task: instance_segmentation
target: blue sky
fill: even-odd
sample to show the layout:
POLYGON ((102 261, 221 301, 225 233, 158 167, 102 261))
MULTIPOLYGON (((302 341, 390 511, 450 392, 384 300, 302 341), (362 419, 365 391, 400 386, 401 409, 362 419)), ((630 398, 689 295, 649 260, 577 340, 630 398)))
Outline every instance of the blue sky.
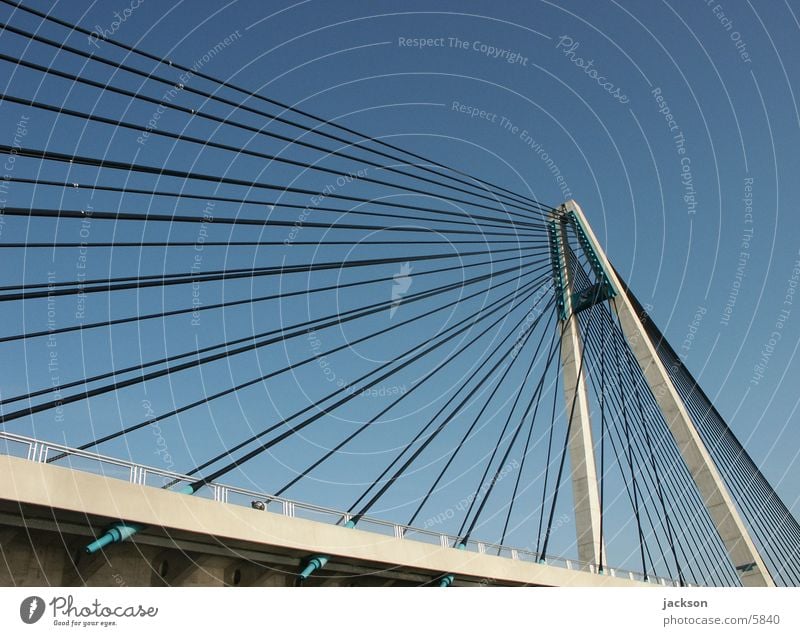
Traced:
MULTIPOLYGON (((797 515, 800 475, 797 390, 800 301, 794 295, 800 249, 797 215, 800 121, 797 102, 800 5, 796 2, 739 1, 701 2, 322 2, 302 2, 55 3, 53 14, 190 66, 228 37, 229 41, 202 69, 427 156, 548 203, 559 204, 569 192, 581 205, 610 258, 780 494, 797 515)), ((209 172, 254 176, 282 184, 297 177, 295 169, 273 165, 262 173, 252 159, 229 160, 210 149, 193 156, 156 137, 137 144, 135 132, 117 131, 111 139, 69 119, 3 104, 3 139, 11 139, 23 113, 30 113, 24 144, 209 172)), ((300 298, 279 307, 205 319, 201 327, 150 325, 121 331, 111 341, 101 332, 58 341, 61 375, 81 378, 80 360, 87 370, 136 360, 258 330, 279 310, 283 322, 317 310, 300 298)), ((313 394, 320 387, 318 376, 284 376, 269 387, 271 405, 255 393, 163 430, 178 471, 219 448, 213 437, 238 439, 258 427, 251 418, 287 412, 303 401, 296 389, 313 394)), ((265 360, 253 357, 234 366, 211 370, 201 386, 196 377, 98 401, 93 413, 68 411, 69 427, 45 416, 12 429, 80 444, 91 430, 112 430, 135 409, 145 418, 144 399, 162 406, 185 401, 233 378, 253 377, 265 360)), ((139 122, 147 122, 155 107, 50 79, 3 63, 5 92, 139 122)), ((92 256, 91 275, 185 271, 193 265, 189 251, 161 254, 134 250, 92 256)), ((82 62, 3 33, 3 52, 139 90, 143 80, 82 62)), ((48 385, 45 342, 9 349, 2 375, 5 396, 48 385)), ((75 254, 18 253, 7 283, 42 281, 52 269, 61 280, 71 280, 80 268, 75 254)), ((159 304, 182 307, 190 297, 186 289, 116 298, 113 306, 89 299, 91 316, 121 315, 159 304)), ((248 134, 166 113, 157 125, 236 145, 257 145, 248 134)), ((119 199, 38 192, 39 206, 123 208, 119 199)), ((1 240, 53 240, 53 224, 6 219, 1 240)), ((252 249, 226 254, 205 250, 202 268, 239 267, 266 260, 252 249)), ((42 323, 43 301, 23 317, 20 308, 1 308, 7 334, 42 323)), ((358 349, 343 373, 351 377, 393 349, 358 349)), ((299 445, 269 469, 289 474, 310 458, 299 445)), ((77 34, 69 40, 77 47, 122 60, 119 50, 77 34)), ((154 441, 149 436, 129 447, 108 448, 109 454, 129 452, 146 463, 154 441)), ((363 291, 341 301, 352 306, 386 300, 389 282, 378 292, 363 291)), ((305 173, 295 182, 302 187, 323 189, 330 175, 305 173)), ((254 469, 244 480, 269 490, 281 481, 254 469)), ((257 232, 213 228, 220 240, 253 236, 257 232)), ((195 241, 197 228, 173 226, 170 237, 195 241)), ((7 205, 30 203, 28 191, 18 188, 9 194, 7 205)), ((347 256, 368 259, 385 251, 362 246, 347 256)), ((77 240, 79 225, 63 225, 59 240, 77 240)), ((67 178, 64 166, 41 171, 40 178, 67 178)), ((377 192, 365 183, 342 189, 357 196, 377 192)), ((111 236, 109 228, 94 221, 91 239, 111 236)), ((36 28, 38 18, 14 16, 19 28, 36 28)), ((435 330, 446 323, 432 315, 419 330, 435 330)), ((323 248, 314 259, 341 256, 341 249, 323 248)), ((314 285, 338 280, 333 272, 314 278, 314 285)), ((356 336, 344 329, 324 345, 356 336)), ((225 116, 228 108, 208 103, 206 110, 225 116)), ((64 31, 49 25, 40 32, 55 38, 64 31)), ((297 149, 286 155, 307 160, 313 153, 297 149)), ((241 213, 218 203, 213 214, 241 213)), ((388 266, 375 275, 392 277, 398 266, 388 266)), ((157 85, 146 92, 159 99, 166 89, 157 85)), ((119 236, 142 237, 122 224, 119 236)), ((68 178, 93 176, 74 167, 68 178)), ((313 498, 313 490, 298 490, 297 498, 313 498)), ((182 104, 200 103, 191 95, 181 95, 182 104)), ((333 295, 318 306, 336 308, 333 295)), ((198 78, 191 86, 215 88, 198 78)), ((305 262, 308 251, 288 257, 305 262)), ((4 5, 0 18, 6 22, 11 12, 4 5)), ((256 294, 256 285, 237 289, 256 294)), ((15 174, 28 169, 20 159, 15 174)), ((119 173, 107 182, 124 183, 119 173)), ((376 469, 386 461, 372 457, 376 469)))

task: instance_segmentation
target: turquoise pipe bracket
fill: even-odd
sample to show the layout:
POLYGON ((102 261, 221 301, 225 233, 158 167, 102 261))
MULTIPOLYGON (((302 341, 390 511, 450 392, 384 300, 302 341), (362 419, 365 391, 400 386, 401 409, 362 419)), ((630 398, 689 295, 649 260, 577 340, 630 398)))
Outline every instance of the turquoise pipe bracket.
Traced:
MULTIPOLYGON (((439 579, 438 587, 449 587, 454 582, 455 576, 452 574, 446 574, 439 579)), ((465 550, 467 545, 463 542, 459 542, 455 547, 456 549, 461 550, 465 550)))
POLYGON ((305 566, 297 576, 297 582, 301 584, 309 578, 312 574, 326 565, 330 557, 326 555, 315 555, 308 559, 305 566))
POLYGON ((123 542, 141 530, 143 526, 137 524, 115 523, 110 527, 99 537, 85 547, 85 552, 89 554, 94 554, 109 545, 123 542))
POLYGON ((440 579, 438 587, 448 587, 453 583, 454 579, 454 575, 450 574, 448 574, 440 579))
MULTIPOLYGON (((327 564, 330 558, 328 555, 314 555, 307 559, 303 568, 296 578, 297 583, 302 585, 313 573, 322 568, 327 564)), ((348 528, 355 528, 358 519, 350 519, 345 523, 343 527, 348 528)))
MULTIPOLYGON (((128 539, 146 527, 140 524, 121 522, 113 524, 99 537, 87 545, 84 549, 86 553, 93 554, 110 545, 120 543, 128 539)), ((194 490, 191 485, 187 485, 175 492, 183 494, 194 494, 194 490)))

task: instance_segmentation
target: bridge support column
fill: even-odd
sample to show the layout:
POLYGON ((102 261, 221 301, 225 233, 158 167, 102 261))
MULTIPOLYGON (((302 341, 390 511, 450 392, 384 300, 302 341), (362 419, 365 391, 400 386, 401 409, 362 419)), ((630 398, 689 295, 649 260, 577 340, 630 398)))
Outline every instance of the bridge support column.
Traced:
POLYGON ((700 437, 682 401, 670 379, 632 304, 577 203, 571 200, 565 204, 567 211, 573 213, 581 225, 605 272, 618 294, 611 302, 620 322, 622 330, 652 392, 721 539, 743 585, 748 586, 775 586, 773 581, 712 459, 700 437))
POLYGON ((563 296, 559 326, 561 330, 561 361, 567 421, 571 421, 568 443, 577 540, 578 557, 584 569, 589 566, 600 567, 601 545, 600 527, 601 511, 588 395, 585 372, 581 364, 583 347, 578 322, 572 311, 573 284, 566 258, 566 229, 563 223, 557 222, 551 225, 551 240, 556 242, 554 254, 558 261, 554 265, 563 296))

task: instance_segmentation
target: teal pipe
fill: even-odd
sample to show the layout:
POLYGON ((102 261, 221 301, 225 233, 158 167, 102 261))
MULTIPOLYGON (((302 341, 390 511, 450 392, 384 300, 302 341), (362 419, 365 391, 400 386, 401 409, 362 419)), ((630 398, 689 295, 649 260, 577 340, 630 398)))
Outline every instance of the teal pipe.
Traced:
MULTIPOLYGON (((296 582, 301 586, 312 574, 326 565, 330 558, 328 555, 315 555, 309 559, 301 572, 297 575, 296 582)), ((346 528, 355 528, 357 521, 352 519, 351 519, 343 526, 346 528)))
POLYGON ((453 583, 454 579, 454 575, 450 574, 448 574, 440 579, 438 587, 448 587, 453 583))
MULTIPOLYGON (((449 587, 453 583, 455 578, 453 574, 448 574, 440 578, 439 582, 438 587, 449 587)), ((466 550, 466 544, 462 542, 455 546, 456 549, 462 550, 466 550)))
POLYGON ((129 538, 141 530, 143 526, 137 524, 115 523, 105 533, 85 547, 85 552, 89 554, 94 554, 110 544, 119 543, 129 538))
POLYGON ((329 560, 329 556, 323 555, 317 555, 310 558, 302 571, 297 576, 297 581, 302 584, 305 581, 316 571, 326 565, 329 560))
MULTIPOLYGON (((145 526, 138 524, 120 522, 114 524, 110 527, 99 537, 84 548, 85 552, 89 554, 94 554, 109 545, 123 542, 144 528, 145 526)), ((191 485, 187 485, 175 492, 183 494, 194 494, 194 490, 191 485)))

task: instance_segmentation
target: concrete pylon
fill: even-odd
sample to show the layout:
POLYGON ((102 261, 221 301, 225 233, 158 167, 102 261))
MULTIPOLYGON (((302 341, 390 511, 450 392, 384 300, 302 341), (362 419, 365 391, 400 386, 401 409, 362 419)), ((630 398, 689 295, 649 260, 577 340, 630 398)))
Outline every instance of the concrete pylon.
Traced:
POLYGON ((722 478, 691 419, 686 408, 647 334, 641 321, 578 204, 572 199, 564 204, 565 212, 573 212, 617 295, 610 301, 620 323, 624 335, 640 367, 694 482, 741 581, 744 586, 775 586, 773 581, 742 519, 722 478))
POLYGON ((560 243, 556 251, 559 262, 553 264, 560 272, 564 306, 559 322, 561 333, 561 363, 567 419, 570 423, 568 446, 570 461, 578 557, 584 569, 597 568, 601 565, 601 511, 586 376, 581 364, 583 347, 578 322, 572 311, 573 280, 566 259, 568 243, 564 224, 556 222, 551 239, 560 243))

